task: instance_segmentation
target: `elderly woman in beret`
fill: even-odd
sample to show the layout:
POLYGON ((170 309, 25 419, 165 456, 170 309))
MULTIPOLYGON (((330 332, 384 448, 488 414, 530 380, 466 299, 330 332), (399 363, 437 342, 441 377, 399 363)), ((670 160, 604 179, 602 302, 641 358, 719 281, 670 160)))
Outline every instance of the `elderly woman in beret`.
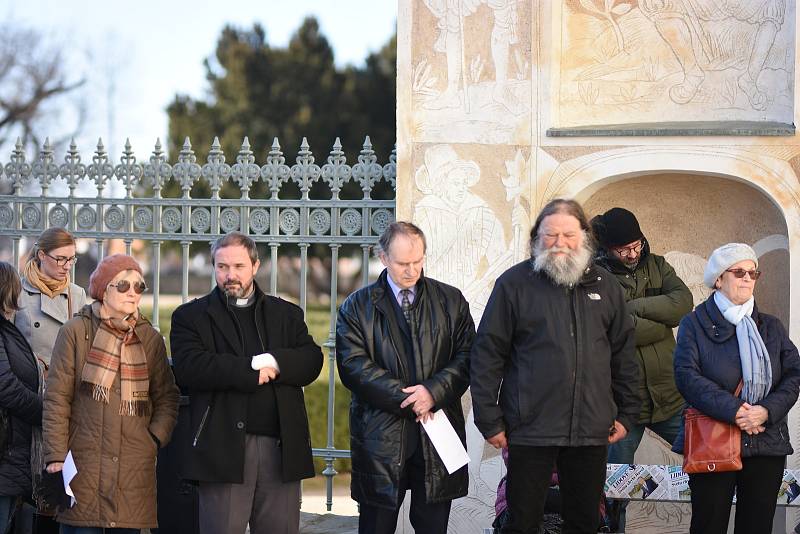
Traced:
MULTIPOLYGON (((774 316, 761 312, 755 304, 753 293, 760 274, 756 253, 747 244, 731 243, 714 250, 704 272, 704 283, 716 291, 681 321, 674 356, 675 378, 678 389, 690 406, 715 419, 737 425, 742 431, 742 471, 689 474, 692 508, 690 532, 694 534, 726 534, 733 494, 737 496, 735 534, 766 534, 771 532, 777 496, 787 455, 792 453, 787 424, 787 413, 797 400, 800 386, 800 356, 781 322, 774 316), (740 380, 744 385, 739 396, 734 395, 740 380)), ((683 453, 684 438, 682 429, 672 450, 683 453)))
POLYGON ((72 453, 78 473, 71 483, 77 503, 57 514, 62 534, 99 534, 103 532, 138 533, 140 529, 156 527, 156 457, 158 448, 167 443, 176 422, 179 393, 169 366, 163 338, 139 312, 139 303, 146 288, 140 267, 132 256, 117 254, 104 258, 90 277, 89 292, 95 302, 82 308, 75 317, 62 327, 55 342, 45 395, 43 420, 44 442, 44 458, 50 473, 61 470, 68 453, 72 453))

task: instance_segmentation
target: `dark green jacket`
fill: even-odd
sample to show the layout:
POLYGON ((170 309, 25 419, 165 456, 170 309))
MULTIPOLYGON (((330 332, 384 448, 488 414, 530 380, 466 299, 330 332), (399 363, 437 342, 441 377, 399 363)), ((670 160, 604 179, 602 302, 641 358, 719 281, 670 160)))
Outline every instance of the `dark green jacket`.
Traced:
POLYGON ((602 251, 596 262, 614 274, 622 286, 629 311, 634 321, 637 354, 641 369, 640 395, 643 401, 639 422, 647 424, 663 421, 671 417, 682 409, 684 401, 675 385, 673 366, 673 352, 676 345, 672 329, 678 325, 683 316, 691 312, 693 303, 691 292, 664 258, 650 253, 646 243, 640 262, 632 272, 609 253, 602 251))

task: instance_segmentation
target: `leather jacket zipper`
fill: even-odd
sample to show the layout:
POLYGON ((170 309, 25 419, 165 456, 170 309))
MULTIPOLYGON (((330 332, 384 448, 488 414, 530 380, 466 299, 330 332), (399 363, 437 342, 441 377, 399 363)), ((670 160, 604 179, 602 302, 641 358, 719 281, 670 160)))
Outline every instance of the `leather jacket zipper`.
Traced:
MULTIPOLYGON (((389 335, 389 340, 397 358, 400 370, 403 375, 402 378, 406 383, 408 380, 408 371, 405 367, 403 360, 398 350, 393 337, 389 335)), ((401 421, 400 458, 397 464, 399 468, 401 468, 404 460, 404 451, 405 439, 403 438, 405 430, 406 422, 405 418, 402 416, 401 421)), ((376 312, 382 316, 386 320, 385 316, 380 309, 376 307, 376 312)))

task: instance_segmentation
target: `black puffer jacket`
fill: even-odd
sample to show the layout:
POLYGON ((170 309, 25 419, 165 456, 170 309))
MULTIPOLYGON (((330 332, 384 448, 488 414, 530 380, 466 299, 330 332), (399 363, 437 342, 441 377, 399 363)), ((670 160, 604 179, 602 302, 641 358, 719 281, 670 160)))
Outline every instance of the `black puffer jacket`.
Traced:
POLYGON ((31 446, 32 426, 42 426, 42 402, 38 395, 39 375, 36 361, 30 346, 16 326, 0 314, 0 408, 7 410, 10 424, 10 437, 8 447, 5 451, 0 451, 0 495, 7 496, 29 495, 31 491, 31 446))
MULTIPOLYGON (((387 283, 385 270, 377 282, 350 295, 340 308, 337 323, 337 363, 342 383, 353 392, 350 410, 352 469, 351 495, 354 500, 375 506, 394 508, 398 503, 399 481, 405 456, 403 449, 407 435, 417 425, 411 406, 401 410, 400 404, 409 395, 400 391, 411 384, 400 326, 391 300, 394 296, 387 283)), ((464 444, 465 426, 460 400, 469 385, 469 354, 475 331, 468 304, 458 289, 425 277, 417 285, 413 314, 417 334, 413 340, 416 378, 432 394, 436 410, 443 409, 464 444)), ((466 495, 468 482, 467 466, 449 475, 427 436, 422 431, 420 444, 424 453, 426 498, 429 503, 446 501, 466 495)))
POLYGON ((575 287, 557 286, 546 274, 534 272, 530 261, 524 261, 509 269, 498 278, 481 320, 471 357, 471 389, 476 426, 487 439, 505 430, 510 444, 529 446, 593 446, 607 444, 609 429, 616 419, 628 429, 637 421, 641 404, 638 393, 639 368, 635 358, 633 321, 627 311, 621 287, 611 274, 597 266, 589 267, 575 287))

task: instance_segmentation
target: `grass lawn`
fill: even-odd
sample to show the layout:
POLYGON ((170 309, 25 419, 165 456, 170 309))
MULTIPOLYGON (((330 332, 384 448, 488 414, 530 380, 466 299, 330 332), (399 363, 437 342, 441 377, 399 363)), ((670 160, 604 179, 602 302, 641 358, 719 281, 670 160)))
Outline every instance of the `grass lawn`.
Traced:
MULTIPOLYGON (((305 388, 305 397, 313 448, 324 448, 327 444, 327 419, 329 356, 328 351, 323 345, 328 340, 330 333, 330 307, 309 305, 307 309, 306 320, 310 332, 316 343, 322 347, 324 358, 322 371, 316 381, 305 388)), ((337 375, 335 379, 334 444, 337 449, 349 449, 349 412, 350 392, 340 382, 337 375)), ((160 305, 159 329, 166 339, 168 353, 171 354, 169 335, 171 314, 177 305, 165 305, 160 305)), ((336 460, 335 469, 340 472, 350 472, 350 460, 336 460)), ((152 306, 149 302, 141 307, 142 314, 152 319, 152 306)), ((324 460, 314 459, 318 474, 324 469, 324 460)))

